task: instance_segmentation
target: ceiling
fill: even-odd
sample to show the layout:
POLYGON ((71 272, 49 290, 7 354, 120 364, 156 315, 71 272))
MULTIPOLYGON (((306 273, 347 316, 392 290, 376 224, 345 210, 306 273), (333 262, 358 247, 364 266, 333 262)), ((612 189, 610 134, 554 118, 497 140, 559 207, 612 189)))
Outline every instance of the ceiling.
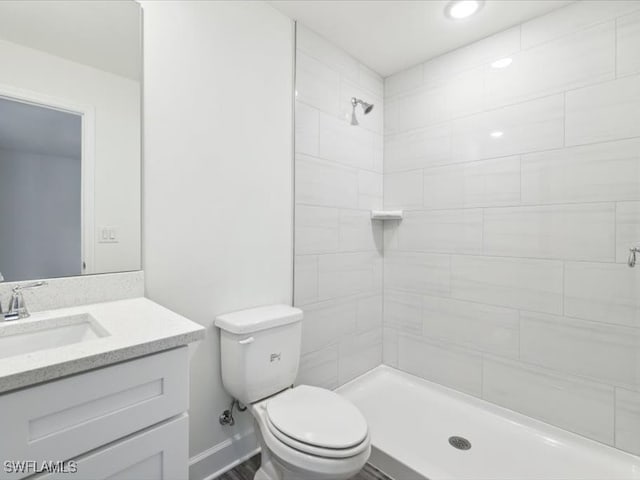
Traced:
POLYGON ((141 22, 140 5, 132 0, 0 0, 0 38, 122 76, 139 81, 141 74, 141 22))
POLYGON ((286 15, 300 22, 332 42, 384 77, 412 66, 568 4, 571 0, 486 0, 480 11, 469 19, 454 21, 444 16, 446 0, 273 0, 271 4, 286 15))
POLYGON ((57 110, 15 101, 0 97, 0 149, 10 150, 34 154, 80 159, 81 155, 81 116, 57 110))

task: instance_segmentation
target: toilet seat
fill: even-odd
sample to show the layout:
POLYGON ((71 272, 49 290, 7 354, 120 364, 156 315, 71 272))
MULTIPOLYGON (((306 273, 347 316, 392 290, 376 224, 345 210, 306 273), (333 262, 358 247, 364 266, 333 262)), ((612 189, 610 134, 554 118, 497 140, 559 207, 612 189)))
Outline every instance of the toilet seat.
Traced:
POLYGON ((302 385, 283 392, 269 399, 265 405, 265 423, 272 435, 289 447, 311 455, 329 458, 346 458, 358 455, 369 446, 369 434, 366 421, 358 409, 345 399, 332 391, 316 387, 302 385))

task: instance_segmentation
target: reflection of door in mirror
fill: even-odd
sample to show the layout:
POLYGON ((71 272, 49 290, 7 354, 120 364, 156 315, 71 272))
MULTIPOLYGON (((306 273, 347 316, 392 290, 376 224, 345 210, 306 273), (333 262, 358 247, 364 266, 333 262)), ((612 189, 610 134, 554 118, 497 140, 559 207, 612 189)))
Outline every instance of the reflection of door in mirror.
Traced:
POLYGON ((57 277, 83 274, 82 181, 82 114, 8 97, 0 97, 0 270, 6 280, 16 281, 42 277, 57 277))

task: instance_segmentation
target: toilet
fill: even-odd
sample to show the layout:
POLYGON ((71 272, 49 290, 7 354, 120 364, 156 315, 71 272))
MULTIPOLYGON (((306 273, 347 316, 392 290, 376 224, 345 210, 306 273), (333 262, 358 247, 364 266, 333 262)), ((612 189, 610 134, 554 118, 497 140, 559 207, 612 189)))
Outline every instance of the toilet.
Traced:
POLYGON ((350 402, 333 391, 308 385, 292 386, 297 375, 300 359, 302 310, 285 305, 272 305, 222 315, 216 318, 215 325, 221 329, 221 363, 223 386, 232 397, 247 406, 254 418, 262 455, 261 465, 255 476, 254 480, 342 480, 353 476, 364 466, 370 455, 370 436, 367 423, 361 412, 350 402))

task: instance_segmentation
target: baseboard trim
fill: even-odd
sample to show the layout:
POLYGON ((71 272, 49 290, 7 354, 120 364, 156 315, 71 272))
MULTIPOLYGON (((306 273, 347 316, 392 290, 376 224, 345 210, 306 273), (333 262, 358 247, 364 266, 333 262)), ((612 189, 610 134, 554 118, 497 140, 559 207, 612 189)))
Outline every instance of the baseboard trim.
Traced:
POLYGON ((241 434, 237 434, 230 438, 190 458, 189 463, 189 480, 212 480, 258 453, 259 449, 256 438, 252 430, 241 434))

